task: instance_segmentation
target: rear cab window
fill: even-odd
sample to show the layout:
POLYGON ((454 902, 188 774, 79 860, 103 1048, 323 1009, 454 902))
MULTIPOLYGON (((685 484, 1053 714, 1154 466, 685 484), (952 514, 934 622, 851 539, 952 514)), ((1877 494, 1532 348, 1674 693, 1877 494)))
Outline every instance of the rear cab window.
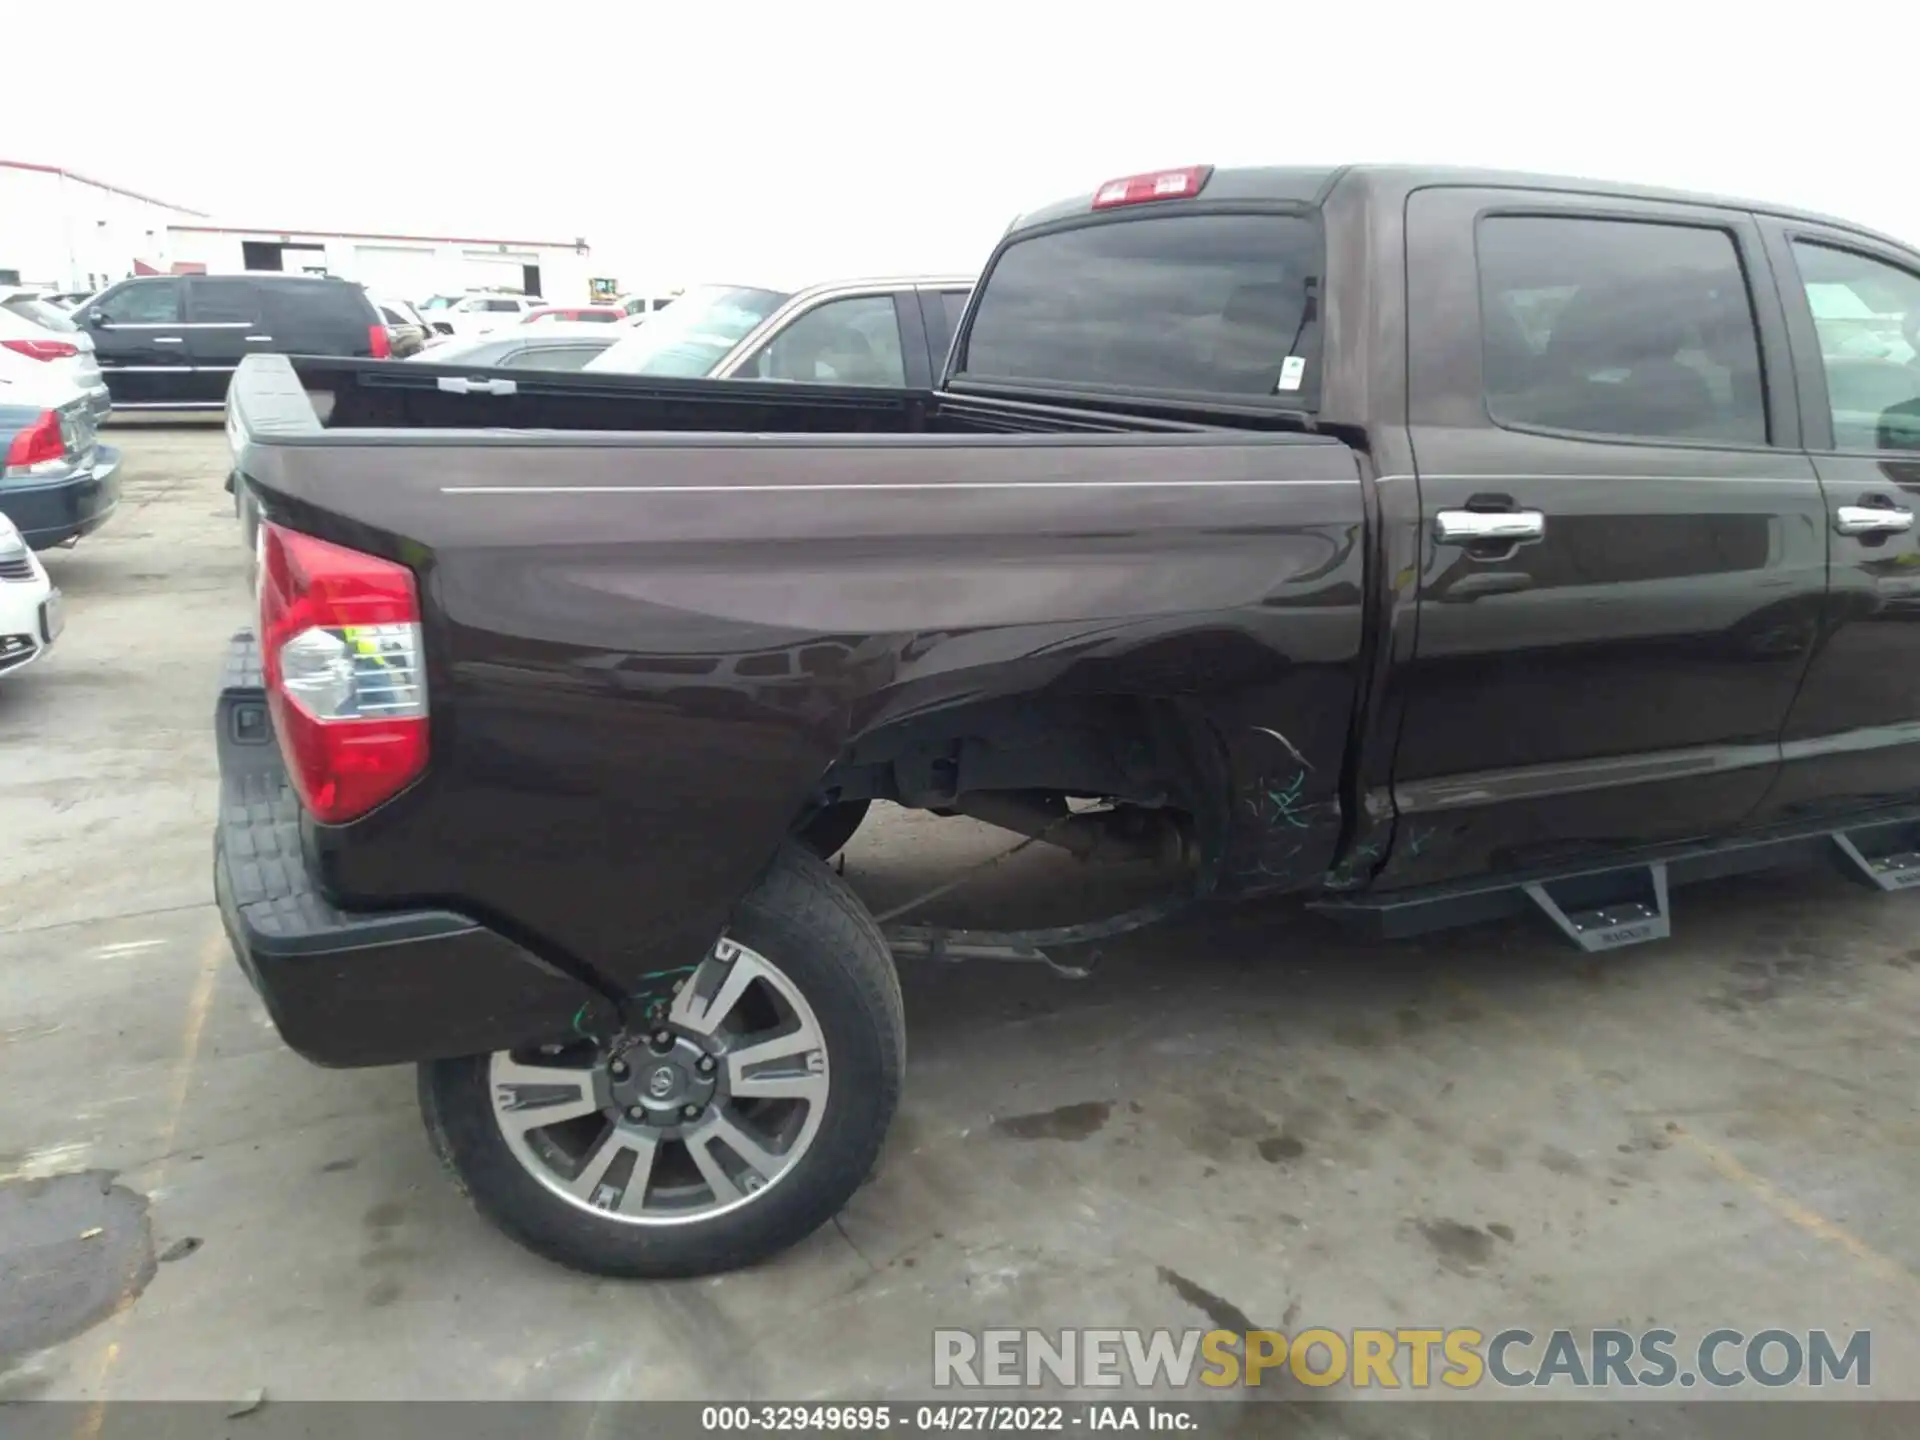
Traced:
POLYGON ((976 306, 954 366, 954 379, 990 386, 1273 402, 1277 409, 1311 410, 1318 400, 1319 305, 1324 249, 1318 217, 1311 213, 1237 213, 1203 209, 1201 199, 1158 202, 1043 226, 1006 242, 980 283, 976 306))

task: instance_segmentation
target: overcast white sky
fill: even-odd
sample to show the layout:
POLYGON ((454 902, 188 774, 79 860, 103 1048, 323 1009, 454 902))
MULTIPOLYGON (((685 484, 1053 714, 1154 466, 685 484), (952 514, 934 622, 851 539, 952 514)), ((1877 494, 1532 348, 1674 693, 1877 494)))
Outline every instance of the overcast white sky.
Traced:
POLYGON ((1091 4, 834 0, 689 6, 556 0, 454 4, 178 0, 139 7, 10 0, 3 7, 12 41, 37 35, 33 64, 8 63, 0 106, 0 157, 60 165, 248 225, 590 241, 605 273, 632 287, 715 278, 799 282, 853 273, 976 268, 1012 213, 1125 173, 1169 165, 1396 160, 1497 165, 1710 189, 1830 210, 1920 242, 1920 189, 1910 177, 1912 46, 1859 41, 1920 31, 1910 0, 1828 0, 1769 23, 1757 8, 1684 0, 1519 5, 1490 0, 1091 4))

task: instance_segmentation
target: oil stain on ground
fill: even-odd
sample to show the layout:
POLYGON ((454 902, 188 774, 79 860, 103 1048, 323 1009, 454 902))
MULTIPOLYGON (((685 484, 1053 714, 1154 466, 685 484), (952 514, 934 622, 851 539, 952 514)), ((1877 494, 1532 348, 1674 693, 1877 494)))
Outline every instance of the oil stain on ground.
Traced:
POLYGON ((114 1183, 110 1171, 87 1171, 41 1179, 0 1183, 0 1366, 86 1331, 144 1290, 156 1271, 146 1197, 114 1183))
POLYGON ((1156 1266, 1157 1277, 1184 1301, 1207 1316, 1217 1327, 1243 1334, 1263 1328, 1252 1321, 1245 1312, 1227 1300, 1168 1267, 1156 1266))
POLYGON ((1070 1141, 1084 1140, 1102 1128, 1111 1114, 1112 1102, 1094 1101, 1064 1105, 1048 1111, 996 1118, 991 1125, 995 1132, 1015 1139, 1026 1140, 1048 1139, 1070 1141))
POLYGON ((1444 1267, 1459 1273, 1468 1273, 1486 1264, 1493 1254, 1492 1236, 1488 1231, 1451 1219, 1442 1218, 1420 1222, 1417 1228, 1435 1252, 1444 1267))

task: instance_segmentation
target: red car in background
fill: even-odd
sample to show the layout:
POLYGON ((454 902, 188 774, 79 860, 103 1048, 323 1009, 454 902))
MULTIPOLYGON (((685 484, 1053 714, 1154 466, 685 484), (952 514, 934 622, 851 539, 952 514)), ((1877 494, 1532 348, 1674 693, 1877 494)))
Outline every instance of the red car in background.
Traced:
POLYGON ((566 307, 540 307, 531 311, 523 318, 521 324, 530 324, 555 321, 597 323, 612 323, 625 319, 625 312, 614 306, 594 306, 566 307))

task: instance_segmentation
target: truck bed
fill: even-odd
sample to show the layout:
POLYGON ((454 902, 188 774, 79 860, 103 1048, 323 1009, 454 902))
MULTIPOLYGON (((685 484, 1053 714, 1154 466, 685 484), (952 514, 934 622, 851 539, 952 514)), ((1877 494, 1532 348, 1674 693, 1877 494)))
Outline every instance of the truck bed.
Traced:
POLYGON ((1316 884, 1335 854, 1353 799, 1343 792, 1343 762, 1368 653, 1367 483, 1357 453, 1329 437, 949 400, 922 393, 514 374, 507 393, 458 393, 437 367, 248 357, 228 402, 239 470, 266 519, 409 565, 419 577, 431 693, 432 761, 425 779, 363 820, 335 829, 308 823, 307 846, 328 897, 349 909, 439 904, 600 972, 610 988, 703 943, 809 806, 860 792, 936 809, 952 789, 1111 795, 1192 813, 1224 889, 1269 890, 1316 884))
POLYGON ((1216 428, 1200 418, 1058 407, 1013 401, 966 398, 923 390, 641 377, 628 375, 365 361, 337 357, 274 357, 249 376, 250 420, 258 430, 281 418, 293 434, 318 428, 330 432, 370 429, 527 429, 573 431, 722 431, 767 434, 1197 433, 1216 428))

